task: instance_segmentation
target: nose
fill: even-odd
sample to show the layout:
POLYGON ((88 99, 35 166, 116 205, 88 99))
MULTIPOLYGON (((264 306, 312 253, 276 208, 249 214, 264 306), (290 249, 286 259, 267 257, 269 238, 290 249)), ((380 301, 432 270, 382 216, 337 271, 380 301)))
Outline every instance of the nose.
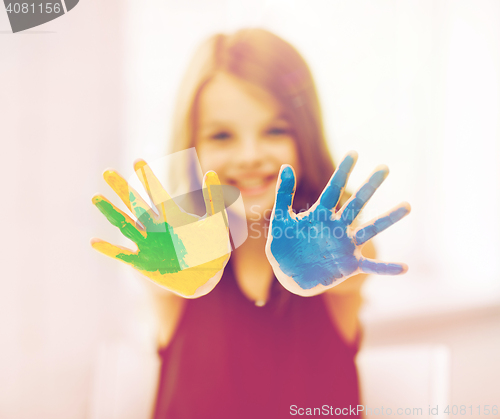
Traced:
POLYGON ((234 157, 235 161, 240 165, 246 168, 255 168, 259 166, 262 162, 264 156, 263 149, 261 145, 257 135, 248 135, 240 139, 239 143, 240 143, 236 154, 234 157))

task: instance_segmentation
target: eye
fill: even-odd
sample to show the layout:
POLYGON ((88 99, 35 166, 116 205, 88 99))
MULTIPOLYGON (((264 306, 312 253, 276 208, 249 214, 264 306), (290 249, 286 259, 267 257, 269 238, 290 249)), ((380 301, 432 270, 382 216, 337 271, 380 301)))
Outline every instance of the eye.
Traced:
POLYGON ((225 140, 230 138, 231 136, 231 134, 229 132, 225 131, 220 131, 213 134, 210 137, 210 138, 216 140, 225 140))
POLYGON ((290 130, 288 128, 278 127, 273 127, 267 130, 267 134, 274 136, 288 135, 290 134, 290 130))

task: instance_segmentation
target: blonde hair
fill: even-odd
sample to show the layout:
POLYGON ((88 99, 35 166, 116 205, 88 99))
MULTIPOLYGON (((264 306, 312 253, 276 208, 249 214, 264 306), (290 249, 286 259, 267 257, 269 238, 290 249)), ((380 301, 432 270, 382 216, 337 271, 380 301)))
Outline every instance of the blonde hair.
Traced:
POLYGON ((198 48, 188 68, 180 87, 174 116, 171 146, 170 152, 180 151, 194 146, 197 101, 203 87, 219 72, 225 72, 265 89, 277 99, 283 108, 291 125, 301 161, 302 173, 297 189, 294 207, 301 209, 313 204, 318 197, 334 170, 333 163, 325 139, 319 101, 311 73, 305 61, 292 45, 270 32, 262 29, 253 28, 240 30, 231 35, 217 34, 211 37, 198 48))

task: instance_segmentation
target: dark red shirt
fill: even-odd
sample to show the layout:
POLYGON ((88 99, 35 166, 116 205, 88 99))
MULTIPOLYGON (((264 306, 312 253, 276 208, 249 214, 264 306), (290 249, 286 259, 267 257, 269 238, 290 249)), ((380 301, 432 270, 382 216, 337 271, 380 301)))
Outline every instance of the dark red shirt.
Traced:
POLYGON ((322 297, 300 297, 288 292, 274 279, 269 300, 265 306, 259 307, 245 297, 239 289, 229 263, 219 284, 206 296, 186 302, 185 310, 170 344, 159 352, 162 364, 154 419, 204 419, 289 418, 301 408, 329 409, 354 407, 359 404, 358 378, 354 360, 359 342, 350 347, 344 343, 330 317, 322 297))

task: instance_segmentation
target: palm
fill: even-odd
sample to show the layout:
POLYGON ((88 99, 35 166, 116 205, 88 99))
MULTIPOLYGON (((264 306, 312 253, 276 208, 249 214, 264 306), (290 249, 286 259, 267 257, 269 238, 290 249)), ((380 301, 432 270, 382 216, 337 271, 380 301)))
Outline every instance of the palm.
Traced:
POLYGON ((205 177, 203 190, 207 212, 207 217, 200 217, 187 213, 180 209, 168 195, 145 162, 139 161, 136 165, 136 170, 156 209, 156 213, 145 203, 137 192, 115 171, 107 171, 104 175, 105 179, 139 221, 135 223, 129 216, 118 209, 101 195, 94 196, 93 202, 112 224, 120 229, 123 235, 134 242, 138 246, 136 251, 113 245, 99 239, 94 239, 91 244, 96 250, 130 265, 158 284, 184 297, 193 298, 206 294, 215 286, 222 275, 223 269, 229 258, 230 251, 223 198, 217 175, 210 171, 205 177), (207 244, 210 250, 206 250, 207 244))
POLYGON ((297 214, 292 212, 292 204, 295 187, 295 174, 290 166, 283 166, 278 181, 276 202, 271 219, 270 231, 266 247, 266 252, 277 277, 285 288, 299 295, 313 295, 339 284, 349 277, 359 273, 372 273, 394 275, 406 272, 407 267, 403 264, 382 262, 368 259, 362 256, 361 248, 367 241, 396 222, 410 212, 409 204, 403 203, 387 213, 359 228, 351 226, 361 210, 388 174, 388 169, 384 166, 375 171, 368 180, 339 211, 335 211, 357 157, 356 153, 352 152, 345 157, 316 203, 310 210, 297 214))

